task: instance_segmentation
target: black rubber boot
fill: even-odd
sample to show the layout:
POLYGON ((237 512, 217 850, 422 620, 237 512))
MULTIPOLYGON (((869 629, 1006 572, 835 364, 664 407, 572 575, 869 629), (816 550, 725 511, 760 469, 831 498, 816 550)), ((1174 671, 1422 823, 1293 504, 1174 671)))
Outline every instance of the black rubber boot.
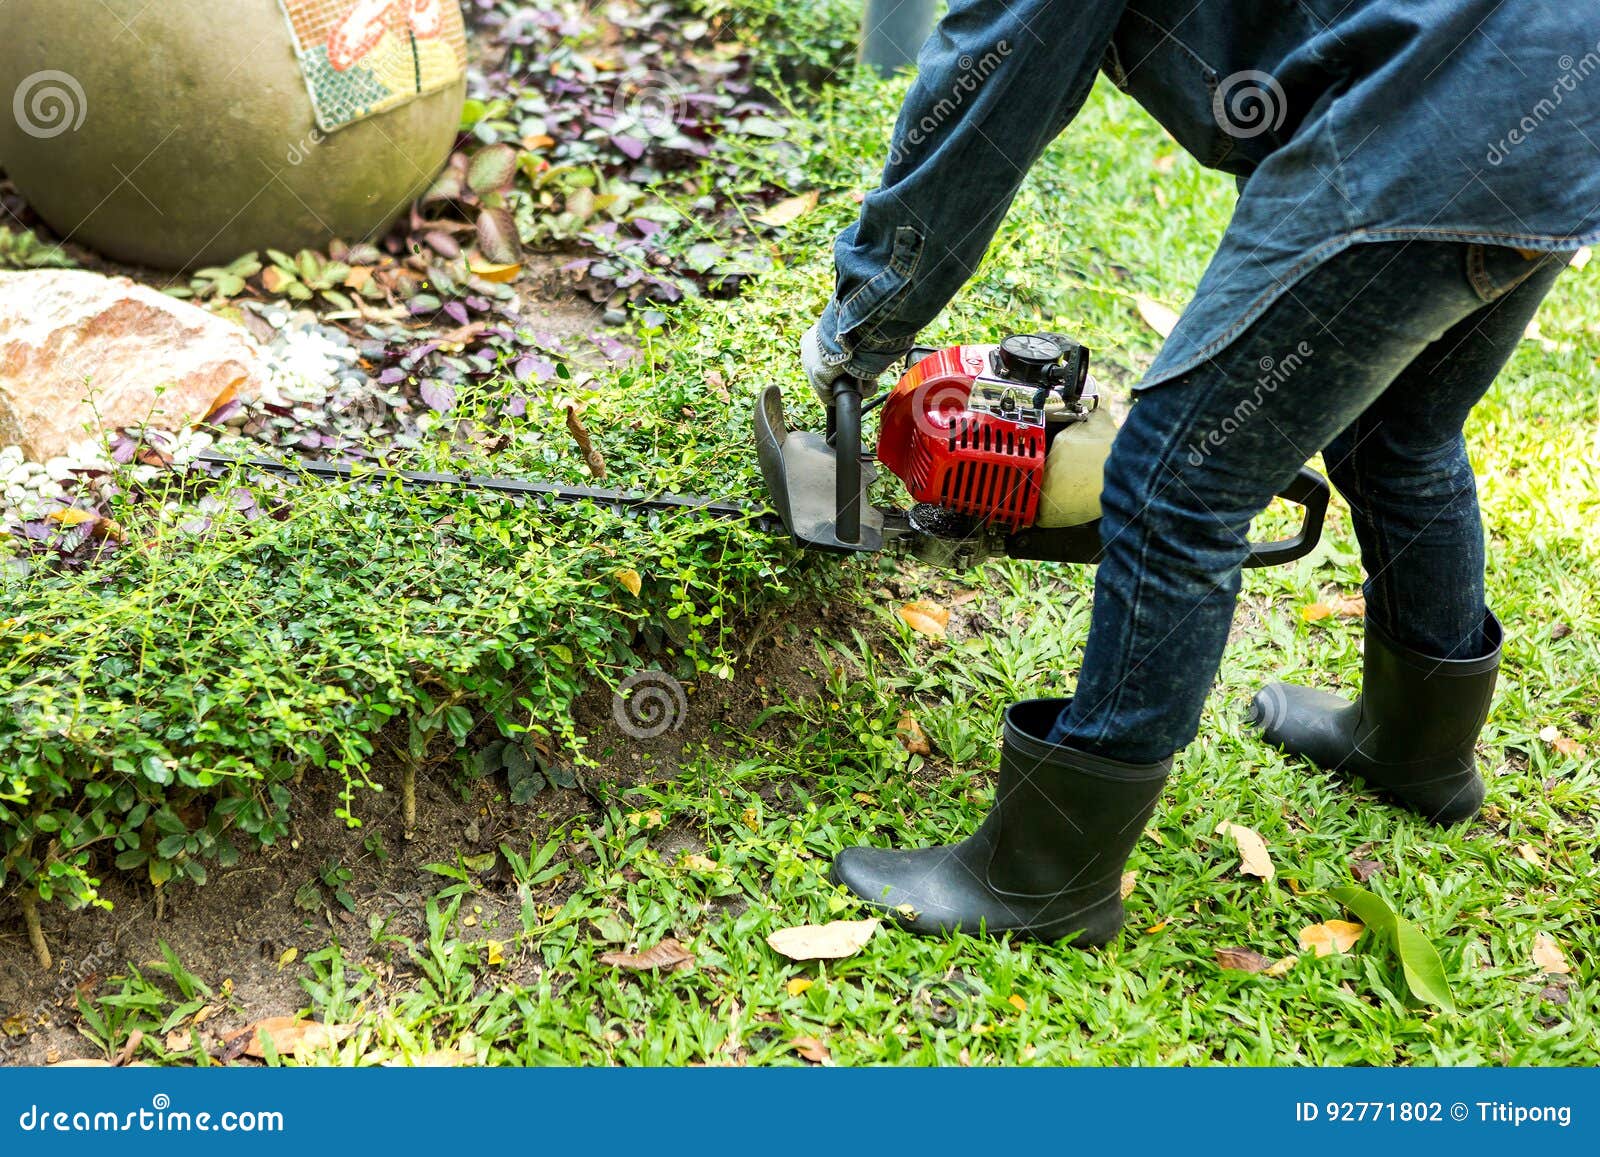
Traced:
POLYGON ((1488 715, 1501 658, 1502 628, 1493 614, 1485 614, 1484 633, 1488 654, 1469 660, 1443 660, 1403 647, 1369 619, 1366 630, 1362 695, 1353 703, 1327 692, 1286 684, 1273 684, 1255 695, 1249 720, 1262 728, 1267 741, 1329 770, 1358 776, 1407 808, 1438 824, 1456 824, 1475 817, 1484 799, 1484 785, 1477 766, 1474 745, 1488 715))
POLYGON ((1074 947, 1100 946, 1113 938, 1124 920, 1120 884, 1123 867, 1158 798, 1172 761, 1146 765, 1125 764, 1043 741, 1069 699, 1044 699, 1017 703, 1006 711, 996 803, 976 834, 958 845, 909 851, 851 847, 834 860, 832 878, 867 903, 884 910, 910 930, 923 934, 1009 932, 1051 942, 1071 936, 1074 947))

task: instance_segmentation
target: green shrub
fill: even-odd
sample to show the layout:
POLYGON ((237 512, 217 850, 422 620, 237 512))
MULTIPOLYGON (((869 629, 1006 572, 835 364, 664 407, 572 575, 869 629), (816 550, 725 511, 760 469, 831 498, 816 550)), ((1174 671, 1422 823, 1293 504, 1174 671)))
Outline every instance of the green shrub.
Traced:
MULTIPOLYGON (((126 484, 139 498, 110 511, 127 544, 86 568, 51 567, 0 535, 0 895, 80 906, 103 903, 98 886, 108 870, 136 871, 156 884, 193 881, 288 832, 293 785, 303 779, 337 785, 338 815, 357 826, 376 790, 374 752, 381 731, 412 767, 444 760, 464 775, 497 771, 472 757, 503 737, 567 770, 585 755, 569 708, 583 689, 656 666, 686 680, 731 676, 735 625, 758 604, 793 597, 836 571, 741 523, 574 507, 539 510, 479 491, 401 491, 379 483, 299 486, 250 475, 210 482, 173 474, 161 492, 126 484), (641 576, 638 595, 617 575, 628 570, 641 576)), ((826 240, 855 209, 828 189, 857 186, 866 172, 856 159, 882 142, 870 116, 833 120, 834 94, 822 89, 816 116, 792 125, 790 140, 750 155, 751 179, 825 190, 823 208, 768 239, 778 267, 734 302, 696 298, 678 309, 635 366, 606 373, 586 388, 584 420, 608 466, 607 485, 647 491, 678 490, 764 501, 749 428, 756 394, 769 382, 797 383, 796 335, 829 292, 826 240)), ((491 459, 467 441, 426 445, 405 466, 591 482, 554 397, 533 404, 491 459)), ((456 415, 492 409, 492 398, 461 398, 456 415)), ((821 28, 808 14, 796 28, 821 28)))
MULTIPOLYGON (((0 887, 21 882, 46 900, 94 904, 105 867, 203 882, 208 863, 229 864, 248 846, 272 843, 286 833, 291 779, 328 777, 339 786, 339 815, 359 824, 378 731, 393 725, 414 758, 469 753, 501 735, 518 737, 557 762, 583 757, 568 708, 583 688, 656 665, 685 680, 731 676, 733 625, 759 600, 786 597, 797 554, 742 522, 680 515, 627 515, 589 506, 538 510, 480 491, 399 489, 379 484, 277 486, 254 476, 225 480, 209 492, 210 527, 194 534, 195 501, 172 492, 113 512, 129 544, 83 571, 0 563, 0 878, 0 887), (248 518, 234 497, 247 491, 271 516, 248 518), (635 653, 641 630, 661 654, 635 653)), ((821 295, 812 275, 783 270, 740 303, 693 303, 673 325, 675 338, 650 350, 646 367, 613 374, 592 390, 584 420, 619 487, 733 494, 762 503, 748 424, 758 385, 789 378, 794 295, 821 295), (730 383, 727 403, 705 384, 713 370, 730 383)), ((523 418, 510 447, 487 460, 436 447, 420 466, 590 481, 553 399, 523 418)))
POLYGON ((855 55, 865 0, 823 0, 798 4, 790 0, 689 0, 689 5, 717 28, 758 46, 758 66, 771 73, 815 84, 850 68, 855 55))

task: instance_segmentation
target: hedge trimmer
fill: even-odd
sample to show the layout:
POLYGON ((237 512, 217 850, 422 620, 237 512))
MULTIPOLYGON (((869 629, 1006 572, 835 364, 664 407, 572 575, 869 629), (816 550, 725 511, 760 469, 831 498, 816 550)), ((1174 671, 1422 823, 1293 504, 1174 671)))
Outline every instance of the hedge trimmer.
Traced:
MULTIPOLYGON (((846 377, 835 382, 823 432, 788 430, 779 386, 764 388, 754 413, 757 450, 772 510, 764 510, 728 499, 679 494, 646 494, 552 482, 292 460, 242 459, 205 451, 202 462, 256 469, 284 477, 395 482, 403 486, 445 486, 498 492, 542 501, 648 511, 687 511, 710 518, 744 520, 766 532, 788 535, 802 548, 839 553, 868 553, 895 546, 932 565, 962 569, 998 556, 1079 564, 1098 562, 1101 474, 1116 427, 1089 377, 1089 351, 1059 334, 1027 334, 1008 337, 998 344, 913 349, 901 378, 891 391, 863 401, 861 381, 846 377), (914 502, 909 507, 872 505, 869 495, 882 466, 902 481, 914 502), (862 416, 882 407, 875 454, 862 453, 862 416)), ((1259 567, 1291 562, 1308 554, 1319 541, 1330 492, 1322 476, 1304 466, 1279 496, 1304 509, 1300 530, 1290 538, 1252 545, 1245 566, 1259 567)))

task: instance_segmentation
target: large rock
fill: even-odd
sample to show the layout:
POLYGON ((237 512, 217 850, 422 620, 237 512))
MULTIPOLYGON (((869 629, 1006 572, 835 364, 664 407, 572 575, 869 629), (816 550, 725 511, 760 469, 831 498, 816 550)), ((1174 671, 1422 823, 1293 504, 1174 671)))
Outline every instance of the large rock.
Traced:
MULTIPOLYGON (((378 235, 428 186, 453 148, 464 100, 465 79, 332 133, 319 129, 284 11, 275 0, 0 0, 0 163, 22 194, 57 232, 121 261, 174 270, 219 265, 251 250, 321 248, 335 236, 352 243, 378 235)), ((350 0, 339 0, 329 11, 350 9, 350 0)))
POLYGON ((265 363, 252 337, 240 326, 128 280, 75 270, 0 273, 0 445, 19 444, 27 457, 40 462, 66 453, 70 446, 105 430, 146 425, 173 431, 205 415, 230 388, 246 399, 258 393, 265 381, 265 363))

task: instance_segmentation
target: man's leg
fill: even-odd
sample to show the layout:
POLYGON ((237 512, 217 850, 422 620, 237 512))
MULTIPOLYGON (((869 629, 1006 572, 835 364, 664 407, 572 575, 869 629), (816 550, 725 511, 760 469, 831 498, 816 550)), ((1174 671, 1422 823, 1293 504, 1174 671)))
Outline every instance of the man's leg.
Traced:
POLYGON ((1467 281, 1466 246, 1415 242, 1360 245, 1333 258, 1298 284, 1215 360, 1139 396, 1112 450, 1103 493, 1105 556, 1097 576, 1092 624, 1075 699, 1050 736, 1051 741, 1117 759, 1141 761, 1165 757, 1192 740, 1231 625, 1250 523, 1308 459, 1353 423, 1426 350, 1483 305, 1467 281))
POLYGON ((1513 250, 1471 246, 1467 257, 1472 283, 1485 303, 1433 344, 1324 452, 1335 483, 1350 502, 1367 572, 1367 613, 1361 697, 1354 702, 1311 688, 1276 683, 1257 694, 1251 714, 1268 741, 1332 771, 1356 775, 1398 802, 1437 824, 1459 823, 1476 816, 1486 792, 1474 749, 1491 704, 1500 661, 1501 629, 1484 600, 1484 546, 1475 483, 1461 428, 1468 412, 1495 379, 1566 261, 1550 257, 1529 261, 1513 250))
POLYGON ((1487 253, 1484 270, 1520 280, 1509 291, 1485 290, 1493 298, 1427 349, 1368 409, 1323 451, 1333 482, 1350 506, 1363 557, 1368 618, 1406 646, 1442 659, 1472 659, 1484 653, 1484 542, 1475 481, 1462 430, 1468 414, 1503 369, 1566 261, 1548 256, 1529 264, 1514 250, 1487 253))

